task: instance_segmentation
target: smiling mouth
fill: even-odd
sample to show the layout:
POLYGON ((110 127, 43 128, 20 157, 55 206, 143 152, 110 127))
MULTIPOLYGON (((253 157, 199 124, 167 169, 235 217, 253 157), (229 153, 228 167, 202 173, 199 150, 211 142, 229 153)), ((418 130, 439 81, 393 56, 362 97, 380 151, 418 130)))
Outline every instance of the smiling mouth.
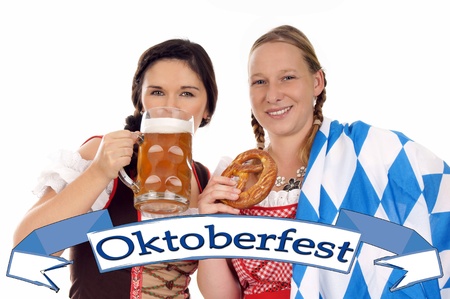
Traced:
POLYGON ((293 106, 288 106, 290 107, 287 107, 283 109, 276 111, 270 112, 266 112, 271 116, 278 116, 283 114, 289 111, 292 107, 293 106))

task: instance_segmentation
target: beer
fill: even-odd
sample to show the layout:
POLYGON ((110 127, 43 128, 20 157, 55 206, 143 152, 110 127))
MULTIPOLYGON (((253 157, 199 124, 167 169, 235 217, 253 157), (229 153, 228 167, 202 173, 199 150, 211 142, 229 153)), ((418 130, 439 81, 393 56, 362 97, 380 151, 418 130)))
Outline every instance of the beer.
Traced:
POLYGON ((181 212, 188 209, 191 191, 192 138, 193 130, 192 121, 166 117, 161 118, 153 118, 143 119, 141 126, 141 133, 143 133, 143 140, 139 147, 136 184, 139 186, 139 190, 135 195, 135 207, 145 212, 161 214, 169 214, 181 212))

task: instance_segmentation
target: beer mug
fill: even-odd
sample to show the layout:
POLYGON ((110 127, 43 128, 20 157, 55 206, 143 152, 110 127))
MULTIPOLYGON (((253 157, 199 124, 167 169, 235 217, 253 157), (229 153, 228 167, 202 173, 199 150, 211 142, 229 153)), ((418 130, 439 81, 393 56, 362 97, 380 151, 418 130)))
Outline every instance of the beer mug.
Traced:
POLYGON ((147 110, 143 113, 141 125, 141 133, 137 161, 137 175, 135 180, 131 179, 123 169, 118 174, 123 183, 134 191, 134 204, 135 208, 145 213, 156 214, 174 214, 184 212, 189 206, 191 190, 192 162, 192 141, 194 129, 194 121, 193 116, 182 110, 171 107, 158 107, 147 110))

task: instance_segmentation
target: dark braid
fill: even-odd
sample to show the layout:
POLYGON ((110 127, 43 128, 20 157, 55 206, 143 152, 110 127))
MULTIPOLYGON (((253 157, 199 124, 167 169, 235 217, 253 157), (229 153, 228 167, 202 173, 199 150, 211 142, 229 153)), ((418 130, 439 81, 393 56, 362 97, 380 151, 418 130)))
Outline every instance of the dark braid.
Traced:
MULTIPOLYGON (((124 129, 132 131, 132 132, 141 130, 140 129, 141 121, 142 117, 141 113, 137 111, 136 110, 134 115, 127 116, 126 120, 126 124, 124 128, 124 129)), ((138 144, 135 144, 133 148, 133 153, 130 164, 125 167, 124 168, 128 174, 132 176, 133 178, 136 174, 137 168, 137 160, 138 148, 139 148, 138 144)))

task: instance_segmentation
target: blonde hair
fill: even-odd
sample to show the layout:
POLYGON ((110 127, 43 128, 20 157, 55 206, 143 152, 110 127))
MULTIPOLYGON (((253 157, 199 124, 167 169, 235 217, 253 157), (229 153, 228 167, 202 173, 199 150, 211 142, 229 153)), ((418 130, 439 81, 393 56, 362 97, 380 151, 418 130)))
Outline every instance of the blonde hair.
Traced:
MULTIPOLYGON (((326 80, 325 75, 319 62, 314 49, 311 43, 303 32, 292 26, 288 25, 282 25, 271 30, 260 37, 255 41, 250 51, 250 53, 263 44, 278 41, 288 43, 300 49, 304 59, 307 64, 310 71, 313 74, 319 71, 323 71, 324 81, 324 89, 317 97, 313 114, 313 125, 308 136, 304 147, 300 150, 299 155, 300 160, 306 165, 308 161, 313 142, 323 120, 322 108, 324 103, 326 100, 326 80)), ((251 123, 255 137, 258 149, 263 149, 265 142, 265 135, 264 128, 259 123, 252 113, 251 116, 251 123)))

